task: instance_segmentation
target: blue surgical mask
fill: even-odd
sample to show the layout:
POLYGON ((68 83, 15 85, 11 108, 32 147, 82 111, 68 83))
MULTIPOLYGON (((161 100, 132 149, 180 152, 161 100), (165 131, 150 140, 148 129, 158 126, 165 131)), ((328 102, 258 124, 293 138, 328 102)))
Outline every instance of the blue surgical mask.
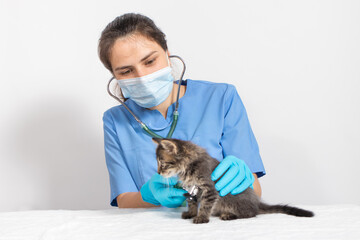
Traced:
POLYGON ((141 77, 129 79, 117 80, 118 83, 122 91, 124 97, 132 99, 135 103, 142 107, 146 108, 150 108, 158 105, 166 100, 172 90, 174 79, 171 73, 171 68, 168 66, 157 71, 147 75, 141 77))

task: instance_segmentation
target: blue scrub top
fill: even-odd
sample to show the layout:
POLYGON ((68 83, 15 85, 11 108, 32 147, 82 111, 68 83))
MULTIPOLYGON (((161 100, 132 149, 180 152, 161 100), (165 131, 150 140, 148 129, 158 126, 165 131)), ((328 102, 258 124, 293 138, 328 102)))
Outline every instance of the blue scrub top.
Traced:
MULTIPOLYGON (((234 86, 230 84, 192 80, 188 79, 182 83, 187 85, 185 94, 179 101, 179 116, 177 125, 172 137, 184 140, 189 140, 205 148, 211 156, 220 161, 228 155, 233 155, 245 161, 251 171, 261 177, 266 173, 259 152, 258 145, 250 125, 245 108, 234 86)), ((111 192, 111 206, 117 206, 116 196, 125 192, 138 192, 144 183, 150 179, 157 171, 157 164, 155 152, 156 146, 151 137, 145 133, 130 113, 126 110, 124 106, 118 105, 107 110, 103 115, 104 137, 104 142, 106 162, 109 173, 111 192)), ((149 110, 139 106, 129 98, 125 103, 135 114, 142 121, 154 132, 165 137, 169 131, 172 121, 172 114, 175 108, 175 102, 168 109, 166 120, 158 110, 149 110)))

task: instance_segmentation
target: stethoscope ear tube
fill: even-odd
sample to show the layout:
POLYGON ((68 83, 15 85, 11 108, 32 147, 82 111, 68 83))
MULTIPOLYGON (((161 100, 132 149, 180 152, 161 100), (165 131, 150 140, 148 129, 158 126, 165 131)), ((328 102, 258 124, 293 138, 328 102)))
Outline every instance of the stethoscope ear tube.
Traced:
POLYGON ((135 119, 139 124, 144 125, 146 124, 142 123, 142 121, 140 121, 137 117, 123 101, 119 98, 111 93, 110 89, 110 85, 111 81, 115 79, 115 77, 112 77, 109 81, 107 86, 107 90, 110 96, 112 97, 121 103, 129 112, 135 119))
POLYGON ((184 60, 180 57, 176 55, 170 55, 169 58, 177 58, 182 62, 183 66, 183 70, 179 80, 178 89, 176 101, 175 110, 177 113, 178 106, 178 102, 180 90, 182 81, 183 81, 183 77, 186 69, 186 66, 184 60))

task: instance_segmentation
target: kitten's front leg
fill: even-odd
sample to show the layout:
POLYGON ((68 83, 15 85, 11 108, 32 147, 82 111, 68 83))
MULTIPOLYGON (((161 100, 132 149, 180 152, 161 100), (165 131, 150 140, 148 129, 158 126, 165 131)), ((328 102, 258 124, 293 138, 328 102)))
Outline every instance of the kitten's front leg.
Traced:
POLYGON ((202 223, 207 223, 209 222, 209 218, 211 214, 211 211, 218 197, 218 196, 217 192, 215 188, 211 188, 207 189, 204 189, 201 196, 200 207, 200 208, 197 215, 193 220, 193 223, 197 223, 195 224, 202 223))
POLYGON ((186 201, 188 202, 188 210, 187 212, 183 212, 182 214, 182 218, 185 219, 189 219, 195 217, 197 214, 198 206, 197 202, 196 202, 192 200, 191 200, 186 201))

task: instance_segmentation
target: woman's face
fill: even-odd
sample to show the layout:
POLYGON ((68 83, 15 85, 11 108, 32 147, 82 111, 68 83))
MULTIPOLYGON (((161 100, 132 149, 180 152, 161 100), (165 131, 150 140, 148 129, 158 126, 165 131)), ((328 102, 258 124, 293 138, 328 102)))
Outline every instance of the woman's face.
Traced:
POLYGON ((139 34, 135 34, 125 38, 120 38, 116 40, 111 50, 110 56, 110 60, 112 68, 113 73, 116 79, 120 80, 139 77, 150 74, 156 71, 168 66, 168 53, 163 50, 159 44, 139 34))

